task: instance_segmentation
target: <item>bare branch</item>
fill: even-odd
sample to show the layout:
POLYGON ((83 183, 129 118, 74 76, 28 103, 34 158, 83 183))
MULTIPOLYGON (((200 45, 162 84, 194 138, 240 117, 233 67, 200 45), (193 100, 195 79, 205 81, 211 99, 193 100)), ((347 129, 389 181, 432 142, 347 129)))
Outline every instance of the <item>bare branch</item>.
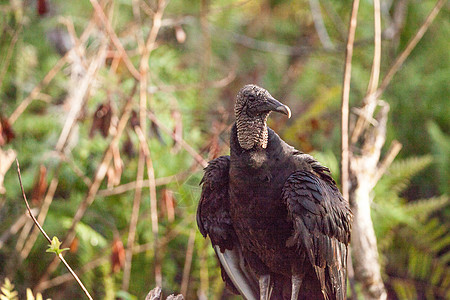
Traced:
POLYGON ((179 142, 184 149, 204 168, 208 165, 208 162, 199 154, 183 139, 181 139, 170 130, 157 119, 153 112, 149 111, 148 112, 148 117, 160 128, 165 132, 171 136, 174 141, 179 142))
POLYGON ((8 120, 11 126, 17 119, 25 110, 30 104, 39 94, 43 87, 49 84, 54 77, 61 69, 65 64, 67 62, 70 51, 69 51, 58 61, 46 75, 42 81, 36 86, 33 89, 30 93, 19 105, 10 116, 8 120))
POLYGON ((381 56, 381 23, 380 4, 380 0, 374 0, 373 4, 374 8, 374 53, 372 67, 371 74, 368 86, 367 95, 373 94, 376 90, 378 86, 379 78, 380 74, 381 56))
POLYGON ((161 264, 159 256, 159 239, 158 237, 159 233, 157 201, 156 188, 154 172, 153 163, 151 158, 150 149, 148 148, 148 144, 144 135, 142 131, 139 126, 135 126, 134 128, 137 135, 140 141, 141 148, 147 167, 147 173, 149 180, 149 187, 150 201, 151 213, 152 231, 154 238, 154 249, 155 271, 155 281, 158 286, 162 284, 161 268, 161 264))
POLYGON ((400 151, 402 147, 402 144, 396 140, 394 140, 391 145, 390 148, 385 156, 383 160, 379 165, 373 179, 374 182, 377 183, 389 167, 397 155, 400 151))
POLYGON ((188 244, 186 251, 186 257, 184 266, 183 270, 183 274, 182 278, 180 291, 182 295, 187 295, 189 279, 189 276, 191 268, 193 254, 194 250, 194 246, 196 231, 195 229, 191 229, 189 237, 188 244))
POLYGON ((140 75, 140 80, 139 82, 140 90, 139 118, 140 126, 133 126, 140 140, 140 154, 145 158, 150 186, 149 190, 150 194, 152 228, 152 232, 154 237, 154 241, 155 279, 156 286, 162 286, 162 281, 161 264, 159 259, 158 234, 159 230, 158 228, 157 205, 155 179, 153 165, 148 146, 145 136, 146 132, 147 116, 146 118, 147 106, 148 71, 149 65, 149 58, 152 51, 155 48, 157 36, 161 27, 161 22, 164 12, 166 4, 165 0, 158 0, 157 4, 157 8, 153 16, 153 20, 152 27, 149 33, 144 47, 142 50, 139 69, 140 75))
POLYGON ((317 0, 309 0, 310 7, 312 16, 314 23, 315 28, 322 45, 325 49, 333 49, 334 47, 333 43, 332 43, 325 26, 324 24, 322 15, 319 1, 317 0))
POLYGON ((424 22, 414 36, 408 43, 406 47, 401 54, 397 57, 395 61, 383 79, 381 84, 376 93, 377 98, 382 94, 389 84, 393 77, 400 68, 406 59, 410 54, 417 44, 421 39, 443 6, 447 1, 445 0, 438 0, 424 22))
POLYGON ((91 3, 97 15, 100 19, 104 25, 107 33, 118 51, 119 51, 124 62, 130 72, 136 79, 140 80, 140 73, 136 69, 132 63, 122 44, 116 34, 104 12, 97 0, 90 0, 91 3))
POLYGON ((22 31, 23 27, 23 22, 20 22, 19 26, 18 27, 15 31, 11 41, 10 41, 6 55, 3 61, 2 67, 0 71, 0 90, 1 90, 4 80, 3 80, 6 73, 9 67, 14 48, 17 42, 19 35, 22 31))
MULTIPOLYGON (((98 196, 106 197, 109 196, 121 194, 134 189, 136 185, 136 180, 128 183, 120 185, 110 189, 106 189, 98 191, 98 196)), ((192 174, 192 170, 187 170, 171 176, 163 177, 155 179, 155 186, 160 186, 169 184, 176 181, 181 180, 192 174)), ((147 188, 151 185, 148 179, 147 180, 143 180, 142 185, 143 188, 147 188)))
POLYGON ((357 22, 357 17, 359 5, 359 0, 354 0, 353 3, 346 48, 346 54, 344 74, 342 94, 341 115, 341 184, 343 197, 347 200, 349 199, 349 143, 348 138, 349 128, 348 124, 349 120, 349 102, 350 86, 353 48, 354 41, 357 22))
POLYGON ((142 196, 142 186, 144 174, 145 160, 145 156, 143 152, 144 151, 140 151, 138 161, 137 172, 135 184, 135 191, 132 210, 130 221, 129 228, 127 243, 127 248, 125 254, 125 261, 122 282, 122 289, 128 292, 131 270, 132 254, 135 238, 137 224, 139 216, 139 212, 142 196))
MULTIPOLYGON (((27 214, 28 213, 25 213, 21 215, 20 216, 6 231, 1 234, 0 239, 0 249, 2 248, 5 243, 9 238, 11 235, 15 235, 25 224, 28 219, 27 214)), ((38 211, 37 207, 31 210, 33 214, 38 212, 38 211)))

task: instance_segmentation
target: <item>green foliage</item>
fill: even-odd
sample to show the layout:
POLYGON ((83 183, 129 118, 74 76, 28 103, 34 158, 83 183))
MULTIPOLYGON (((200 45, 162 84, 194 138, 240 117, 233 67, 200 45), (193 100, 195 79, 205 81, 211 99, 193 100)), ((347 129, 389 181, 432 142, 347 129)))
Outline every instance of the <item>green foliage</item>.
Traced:
POLYGON ((61 244, 62 244, 56 236, 54 236, 51 243, 48 247, 50 248, 45 251, 49 253, 54 253, 58 256, 64 251, 71 250, 68 248, 60 248, 61 244))
POLYGON ((18 298, 18 292, 14 290, 14 286, 7 277, 5 280, 1 287, 0 288, 1 292, 0 297, 1 300, 17 300, 18 298))
POLYGON ((427 125, 428 132, 431 138, 432 142, 432 151, 434 155, 436 168, 438 172, 439 186, 440 192, 444 194, 450 194, 450 135, 446 134, 441 130, 437 124, 433 122, 429 122, 427 125))

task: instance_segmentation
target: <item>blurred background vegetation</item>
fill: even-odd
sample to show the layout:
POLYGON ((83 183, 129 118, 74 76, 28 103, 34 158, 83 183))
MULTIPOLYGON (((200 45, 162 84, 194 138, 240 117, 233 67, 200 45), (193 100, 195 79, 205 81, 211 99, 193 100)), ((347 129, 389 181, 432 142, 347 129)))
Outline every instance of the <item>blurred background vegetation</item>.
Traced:
MULTIPOLYGON (((163 8, 153 1, 95 0, 87 1, 37 0, 0 0, 0 171, 4 176, 4 190, 0 190, 0 279, 9 278, 23 298, 28 287, 56 300, 83 297, 82 292, 61 264, 54 271, 48 269, 54 256, 45 252, 48 243, 42 236, 30 234, 33 227, 26 215, 14 166, 8 171, 5 153, 12 148, 20 161, 25 190, 37 214, 48 208, 43 225, 50 236, 66 237, 81 203, 88 206, 75 228, 74 237, 66 241, 71 249, 64 255, 95 298, 141 299, 159 282, 157 269, 161 268, 163 294, 183 293, 187 299, 223 299, 231 297, 224 288, 213 250, 198 232, 195 217, 204 162, 228 152, 229 129, 233 121, 234 96, 243 84, 256 83, 268 89, 273 96, 291 107, 293 119, 271 117, 269 125, 295 148, 312 154, 332 169, 335 179, 339 182, 340 138, 340 103, 347 28, 352 2, 337 0, 167 1, 160 25, 154 22, 163 8), (149 50, 147 85, 135 79, 141 74, 145 40, 154 27, 161 25, 149 50), (133 112, 122 133, 117 126, 129 100, 133 112), (109 150, 113 153, 107 164, 106 179, 95 177, 109 150), (144 174, 142 195, 139 191, 139 161, 151 167, 144 174), (132 260, 125 255, 130 234, 135 229, 132 260), (101 184, 91 203, 86 200, 96 181, 101 184), (139 114, 143 107, 149 111, 152 119, 143 123, 139 114), (139 160, 139 152, 148 151, 147 160, 139 160), (138 69, 134 74, 127 62, 127 58, 138 69), (158 232, 151 219, 157 216, 158 232), (64 125, 71 129, 64 139, 64 125), (156 186, 156 195, 151 193, 153 182, 156 186), (147 147, 139 147, 142 137, 147 147), (151 205, 151 198, 156 202, 156 211, 151 205), (95 6, 105 12, 102 18, 95 6)), ((404 145, 397 159, 374 189, 372 208, 385 285, 390 299, 450 299, 450 210, 448 197, 450 182, 450 110, 449 7, 447 3, 381 98, 391 104, 386 141, 398 140, 404 145)), ((436 1, 386 0, 382 2, 382 76, 415 33, 436 1)), ((361 1, 353 61, 350 107, 358 106, 365 94, 373 55, 373 10, 371 1, 361 1)), ((357 300, 360 289, 356 283, 356 294, 350 295, 357 300)))

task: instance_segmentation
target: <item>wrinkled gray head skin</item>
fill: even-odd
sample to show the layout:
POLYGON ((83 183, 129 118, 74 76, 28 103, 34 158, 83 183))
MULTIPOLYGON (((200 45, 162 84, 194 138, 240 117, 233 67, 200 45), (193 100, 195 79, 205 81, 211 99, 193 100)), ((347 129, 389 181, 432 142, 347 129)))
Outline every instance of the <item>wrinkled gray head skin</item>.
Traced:
POLYGON ((272 97, 268 91, 256 85, 250 84, 244 86, 238 93, 236 98, 235 109, 236 122, 238 139, 240 146, 244 149, 248 150, 257 145, 266 148, 268 140, 267 120, 268 116, 271 111, 279 112, 285 114, 290 117, 291 113, 289 108, 272 97))

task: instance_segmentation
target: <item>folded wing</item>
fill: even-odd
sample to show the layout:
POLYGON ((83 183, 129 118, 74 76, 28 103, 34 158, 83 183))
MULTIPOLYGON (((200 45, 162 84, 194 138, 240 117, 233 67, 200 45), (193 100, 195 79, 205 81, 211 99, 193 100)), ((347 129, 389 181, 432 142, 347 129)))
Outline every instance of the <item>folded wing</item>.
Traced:
POLYGON ((293 235, 288 241, 288 246, 296 247, 299 253, 306 253, 307 258, 312 265, 320 282, 325 299, 346 299, 346 276, 347 248, 350 238, 352 215, 347 202, 343 199, 333 180, 328 173, 328 169, 316 163, 311 171, 296 171, 289 177, 284 186, 282 196, 287 208, 289 217, 293 223, 294 230, 293 235))
POLYGON ((204 237, 209 236, 219 260, 223 279, 231 290, 242 295, 247 299, 258 299, 258 283, 252 272, 248 269, 243 258, 241 248, 232 224, 229 211, 229 172, 230 160, 229 156, 222 156, 210 161, 205 170, 205 174, 201 181, 202 187, 202 191, 200 200, 197 211, 197 224, 201 233, 204 237))

